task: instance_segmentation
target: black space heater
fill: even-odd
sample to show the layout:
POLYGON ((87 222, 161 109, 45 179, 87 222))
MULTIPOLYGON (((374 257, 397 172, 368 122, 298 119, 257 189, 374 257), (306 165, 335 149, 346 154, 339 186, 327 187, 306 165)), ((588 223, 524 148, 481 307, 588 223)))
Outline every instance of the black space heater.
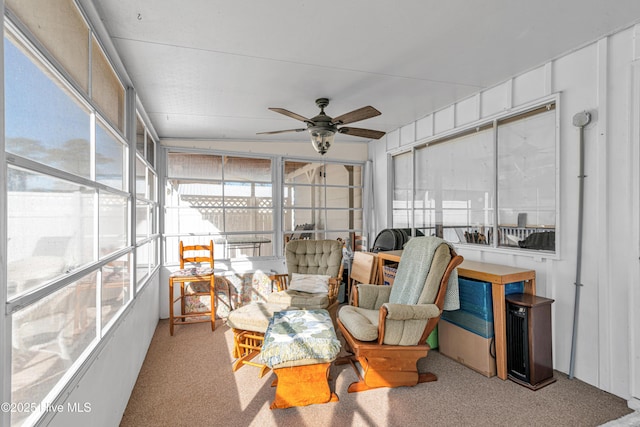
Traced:
POLYGON ((554 300, 527 294, 514 294, 506 296, 507 312, 506 326, 507 332, 507 367, 509 379, 533 390, 537 390, 556 381, 553 375, 551 318, 551 305, 554 300))

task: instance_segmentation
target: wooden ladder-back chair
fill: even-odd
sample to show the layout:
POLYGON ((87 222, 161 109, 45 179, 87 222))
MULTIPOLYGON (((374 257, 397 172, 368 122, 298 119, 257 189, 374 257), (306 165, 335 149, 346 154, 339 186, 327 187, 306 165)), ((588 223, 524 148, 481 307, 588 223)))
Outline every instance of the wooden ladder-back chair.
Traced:
POLYGON ((170 274, 169 283, 170 333, 172 336, 174 331, 174 325, 182 325, 192 323, 211 322, 212 331, 215 330, 215 288, 214 265, 214 244, 212 240, 206 245, 185 245, 180 240, 179 249, 180 270, 170 274), (210 311, 187 312, 186 298, 195 297, 206 297, 210 297, 210 311), (174 298, 174 287, 175 283, 180 283, 180 297, 174 298), (174 304, 180 300, 181 312, 179 316, 174 313, 174 304), (206 267, 200 264, 209 263, 206 267))
MULTIPOLYGON (((437 324, 444 306, 449 280, 457 280, 457 274, 453 271, 463 260, 445 241, 436 237, 414 237, 405 246, 393 286, 361 284, 354 288, 353 302, 356 306, 342 306, 338 314, 338 326, 352 355, 341 359, 337 363, 352 363, 360 380, 351 384, 347 391, 354 392, 383 387, 413 386, 422 382, 434 381, 438 378, 432 373, 419 374, 416 361, 427 356, 430 348, 426 340, 437 324), (357 369, 356 362, 361 365, 362 373, 357 369)), ((457 301, 457 293, 450 299, 457 301)), ((457 290, 457 284, 452 290, 457 290)))

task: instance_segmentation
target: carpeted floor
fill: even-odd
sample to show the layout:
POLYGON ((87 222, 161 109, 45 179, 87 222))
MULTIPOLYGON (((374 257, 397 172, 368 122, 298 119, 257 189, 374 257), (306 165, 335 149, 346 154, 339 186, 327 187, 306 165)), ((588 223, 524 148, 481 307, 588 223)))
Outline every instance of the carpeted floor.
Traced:
POLYGON ((269 406, 274 396, 274 389, 270 386, 275 376, 272 372, 258 379, 258 368, 246 366, 234 373, 231 368, 232 331, 220 320, 214 333, 206 323, 178 327, 173 337, 169 335, 168 322, 163 320, 159 324, 122 420, 121 426, 246 426, 407 426, 420 425, 455 426, 508 426, 519 425, 552 426, 597 426, 616 420, 606 426, 636 426, 639 420, 624 400, 574 379, 569 381, 564 374, 556 372, 557 382, 537 391, 532 391, 513 382, 483 376, 434 351, 419 363, 420 370, 433 372, 439 377, 436 382, 394 389, 379 389, 350 394, 346 389, 357 377, 349 365, 331 366, 332 387, 339 397, 339 402, 286 409, 270 410, 269 406))

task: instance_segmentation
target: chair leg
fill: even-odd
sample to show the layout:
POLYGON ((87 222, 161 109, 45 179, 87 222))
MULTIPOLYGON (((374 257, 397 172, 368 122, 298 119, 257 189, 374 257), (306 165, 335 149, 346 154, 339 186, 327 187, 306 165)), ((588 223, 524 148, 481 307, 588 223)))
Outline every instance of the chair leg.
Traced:
POLYGON ((249 365, 261 368, 259 374, 260 379, 271 369, 262 363, 253 362, 252 359, 259 355, 264 338, 264 334, 256 332, 239 330, 234 330, 234 342, 233 357, 237 358, 232 367, 232 371, 236 371, 245 365, 249 365))
POLYGON ((173 336, 174 328, 174 308, 173 293, 174 287, 173 278, 169 278, 169 300, 170 322, 170 336, 173 336))
POLYGON ((211 320, 211 328, 213 332, 215 329, 216 307, 215 304, 215 277, 211 276, 210 280, 210 284, 211 316, 210 314, 211 320))
MULTIPOLYGON (((180 282, 180 295, 181 311, 181 315, 185 315, 186 310, 185 303, 184 282, 180 282)), ((182 317, 181 319, 183 323, 184 322, 186 321, 186 317, 182 317)))
POLYGON ((356 358, 351 358, 350 362, 359 378, 359 380, 351 384, 348 389, 350 393, 363 391, 375 388, 385 387, 392 388, 403 386, 414 386, 419 383, 433 381, 437 380, 437 377, 432 373, 419 374, 417 370, 417 363, 419 359, 426 357, 428 350, 418 350, 409 348, 406 350, 395 351, 393 357, 388 354, 384 354, 384 352, 361 355, 356 358), (363 375, 360 374, 360 370, 355 364, 356 361, 361 364, 363 375))

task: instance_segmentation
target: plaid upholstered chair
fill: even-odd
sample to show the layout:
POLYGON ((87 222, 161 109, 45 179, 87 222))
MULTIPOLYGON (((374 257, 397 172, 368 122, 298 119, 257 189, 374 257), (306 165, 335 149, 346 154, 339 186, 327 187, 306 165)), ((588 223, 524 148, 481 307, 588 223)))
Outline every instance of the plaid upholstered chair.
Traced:
POLYGON ((453 310, 459 308, 456 268, 463 260, 446 241, 435 237, 414 237, 405 246, 393 285, 387 286, 360 284, 355 287, 351 306, 343 306, 338 313, 337 324, 352 354, 336 363, 351 363, 356 369, 356 362, 361 365, 362 370, 355 369, 360 380, 351 384, 347 391, 356 392, 381 387, 413 386, 421 382, 433 381, 437 379, 435 375, 430 373, 419 374, 417 368, 418 359, 426 357, 430 348, 426 340, 435 327, 445 306, 445 296, 447 296, 446 308, 453 310))

